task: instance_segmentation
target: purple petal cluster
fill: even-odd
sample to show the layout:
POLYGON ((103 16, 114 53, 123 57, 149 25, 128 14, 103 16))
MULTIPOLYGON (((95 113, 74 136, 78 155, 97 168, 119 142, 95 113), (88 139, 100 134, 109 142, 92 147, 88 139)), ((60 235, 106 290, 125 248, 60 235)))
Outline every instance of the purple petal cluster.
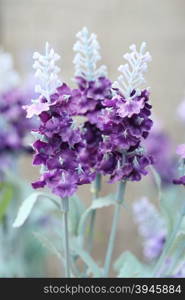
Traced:
MULTIPOLYGON (((33 184, 34 188, 47 186, 52 189, 53 193, 63 197, 72 195, 76 190, 78 185, 91 182, 97 173, 110 176, 110 182, 124 180, 139 181, 143 175, 147 174, 146 167, 152 163, 152 158, 146 154, 141 145, 142 140, 147 137, 152 126, 152 122, 150 118, 151 110, 151 106, 148 102, 149 98, 149 91, 143 90, 139 96, 134 96, 135 90, 132 94, 132 99, 129 100, 132 104, 131 110, 127 107, 124 115, 120 112, 128 102, 117 89, 113 90, 111 86, 111 81, 104 77, 100 77, 93 81, 88 81, 81 77, 76 77, 78 88, 72 89, 64 83, 58 88, 55 94, 50 96, 49 110, 39 113, 40 125, 37 131, 43 138, 36 141, 33 146, 36 152, 33 163, 35 165, 43 165, 41 179, 33 184)), ((48 103, 46 99, 42 98, 42 103, 48 103)))
POLYGON ((77 116, 77 113, 75 109, 75 96, 79 97, 78 92, 80 91, 72 90, 64 83, 51 98, 50 110, 43 112, 39 115, 40 119, 40 126, 36 131, 40 134, 42 138, 36 141, 33 145, 35 152, 33 163, 35 165, 42 165, 42 172, 40 180, 32 184, 34 188, 38 188, 46 186, 50 188, 52 192, 61 197, 66 197, 72 195, 77 190, 77 186, 91 182, 95 177, 95 172, 87 160, 84 160, 82 154, 86 148, 86 141, 83 139, 84 131, 81 125, 76 122, 72 116, 77 116))
POLYGON ((174 179, 173 182, 174 184, 179 185, 185 185, 185 176, 182 176, 177 179, 174 179))
POLYGON ((30 97, 30 92, 22 90, 18 88, 9 91, 5 93, 0 95, 0 150, 1 156, 5 154, 13 154, 17 153, 21 151, 32 152, 31 147, 26 147, 24 144, 24 139, 31 130, 33 126, 33 121, 31 121, 26 118, 26 114, 22 106, 26 104, 30 97))
POLYGON ((166 186, 172 183, 172 181, 176 174, 176 160, 173 156, 173 146, 171 141, 169 137, 163 130, 159 129, 152 129, 150 134, 147 139, 146 138, 145 144, 148 154, 152 156, 155 169, 159 173, 161 180, 163 186, 166 186))
POLYGON ((153 237, 151 236, 146 242, 145 240, 144 252, 144 256, 151 261, 159 257, 163 249, 166 239, 166 234, 165 236, 164 232, 158 232, 160 233, 156 233, 153 237))
POLYGON ((149 93, 147 90, 143 90, 139 96, 134 96, 135 90, 132 94, 132 99, 128 100, 125 99, 118 90, 112 90, 112 94, 109 93, 110 97, 99 101, 98 104, 94 110, 87 113, 88 124, 91 129, 93 125, 96 131, 96 136, 99 136, 99 141, 96 137, 96 142, 98 145, 96 163, 95 167, 98 172, 104 175, 110 175, 110 182, 113 182, 121 180, 139 181, 143 175, 147 175, 146 167, 153 162, 151 156, 147 155, 142 147, 142 142, 148 135, 152 125, 152 122, 150 118, 151 112, 151 106, 148 102, 149 98, 149 93), (131 104, 131 109, 126 105, 129 100, 131 104), (142 102, 142 107, 141 105, 138 111, 138 103, 142 102), (122 113, 125 108, 124 114, 122 113))

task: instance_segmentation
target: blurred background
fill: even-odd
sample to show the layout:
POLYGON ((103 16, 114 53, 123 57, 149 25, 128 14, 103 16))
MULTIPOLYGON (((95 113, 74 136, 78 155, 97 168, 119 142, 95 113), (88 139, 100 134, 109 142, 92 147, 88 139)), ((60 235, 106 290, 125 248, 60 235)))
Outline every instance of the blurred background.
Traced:
MULTIPOLYGON (((89 31, 97 33, 101 47, 102 63, 108 65, 109 77, 114 81, 118 75, 117 67, 123 63, 122 55, 127 52, 130 44, 135 43, 139 45, 142 41, 146 41, 152 58, 146 78, 148 84, 151 88, 151 101, 155 117, 161 122, 164 129, 171 137, 175 144, 185 142, 184 129, 176 114, 177 107, 185 95, 185 0, 154 0, 137 0, 133 1, 127 0, 37 0, 28 1, 24 0, 0 0, 0 43, 4 50, 11 53, 15 61, 15 66, 23 78, 27 74, 32 72, 32 52, 38 50, 42 52, 45 42, 48 41, 61 56, 60 66, 62 79, 70 83, 74 70, 72 61, 74 54, 72 48, 75 41, 75 35, 83 26, 87 26, 89 31)), ((157 203, 155 188, 148 185, 148 177, 140 183, 132 183, 128 185, 126 200, 128 207, 123 210, 122 219, 119 225, 116 247, 115 256, 124 250, 130 249, 141 258, 142 253, 135 225, 130 215, 129 204, 145 194, 153 201, 157 203)), ((98 216, 96 240, 94 255, 97 258, 102 258, 106 247, 107 238, 111 223, 112 209, 107 209, 105 214, 99 213, 98 216)), ((31 159, 22 159, 22 172, 29 182, 37 178, 38 170, 31 165, 31 159)), ((88 185, 80 191, 81 197, 89 204, 89 198, 88 185)), ((104 182, 102 192, 103 196, 116 188, 104 182)), ((49 273, 54 276, 57 272, 53 267, 53 263, 49 273)))

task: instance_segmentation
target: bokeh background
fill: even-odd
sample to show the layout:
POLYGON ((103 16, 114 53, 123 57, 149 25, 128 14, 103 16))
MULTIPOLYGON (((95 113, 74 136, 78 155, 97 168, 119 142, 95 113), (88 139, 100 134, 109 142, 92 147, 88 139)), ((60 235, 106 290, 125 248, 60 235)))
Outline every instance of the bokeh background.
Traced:
MULTIPOLYGON (((11 52, 15 60, 16 68, 24 78, 27 74, 32 72, 32 53, 36 50, 42 51, 47 40, 61 56, 61 75, 64 81, 70 82, 74 70, 72 61, 74 53, 72 47, 75 41, 75 35, 83 26, 87 26, 90 31, 97 33, 101 47, 102 62, 108 66, 109 76, 114 81, 118 75, 117 68, 123 62, 122 55, 127 51, 130 44, 135 43, 139 45, 142 41, 146 41, 153 58, 146 76, 148 84, 151 88, 151 100, 155 116, 161 121, 165 129, 171 136, 175 144, 184 142, 185 136, 183 127, 176 114, 177 106, 185 95, 185 0, 96 0, 31 0, 0 0, 0 43, 5 51, 11 52)), ((153 187, 149 186, 147 177, 140 183, 128 184, 126 200, 127 207, 123 211, 117 238, 115 256, 125 249, 130 249, 141 258, 142 252, 134 222, 131 217, 131 212, 129 208, 131 201, 137 200, 141 195, 146 195, 157 204, 156 193, 153 187)), ((102 213, 98 214, 97 230, 94 257, 103 258, 111 222, 112 209, 107 209, 102 213)), ((22 162, 22 174, 30 181, 37 177, 38 170, 31 166, 31 160, 25 159, 22 162)), ((89 204, 89 197, 88 186, 79 191, 83 199, 89 204)), ((104 182, 102 193, 104 195, 115 190, 115 187, 108 185, 104 182)), ((55 274, 56 270, 50 269, 51 275, 55 274)))

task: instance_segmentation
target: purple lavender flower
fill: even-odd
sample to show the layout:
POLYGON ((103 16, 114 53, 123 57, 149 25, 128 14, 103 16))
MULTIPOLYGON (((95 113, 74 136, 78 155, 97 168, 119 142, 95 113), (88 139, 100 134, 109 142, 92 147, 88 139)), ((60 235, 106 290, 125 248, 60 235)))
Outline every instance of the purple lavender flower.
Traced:
MULTIPOLYGON (((33 145, 35 152, 33 163, 42 166, 40 180, 33 184, 33 188, 48 186, 54 193, 63 197, 72 195, 76 190, 78 185, 89 183, 94 180, 96 174, 98 173, 110 176, 110 182, 121 180, 140 180, 142 176, 147 174, 146 167, 152 163, 152 158, 145 153, 141 146, 142 140, 146 138, 152 126, 152 122, 150 118, 151 106, 148 102, 149 98, 148 90, 138 90, 138 84, 143 82, 142 74, 146 68, 146 64, 150 57, 144 50, 143 45, 138 53, 133 47, 133 53, 138 61, 137 78, 132 74, 132 90, 130 84, 125 94, 118 88, 112 89, 111 81, 105 76, 105 67, 96 68, 96 64, 99 59, 97 52, 98 47, 95 35, 89 37, 87 30, 83 29, 78 35, 79 40, 75 46, 76 55, 74 60, 75 64, 77 89, 72 89, 66 84, 60 82, 57 76, 59 68, 54 64, 60 57, 46 44, 46 55, 41 55, 37 53, 34 55, 35 61, 36 74, 41 81, 42 85, 37 86, 36 90, 40 95, 27 109, 28 117, 34 114, 39 115, 40 125, 36 132, 41 137, 33 145), (79 126, 74 119, 78 117, 84 117, 79 126), (132 103, 133 109, 129 112, 128 103, 132 103), (88 47, 92 48, 90 54, 86 55, 88 47), (47 78, 47 85, 43 84, 43 78, 47 78), (121 115, 120 110, 124 110, 128 112, 121 115), (49 68, 51 74, 47 73, 49 68)), ((133 69, 131 73, 136 74, 133 69)))
POLYGON ((173 182, 174 184, 181 185, 185 185, 185 144, 182 144, 178 146, 176 152, 180 157, 179 166, 178 171, 179 169, 179 178, 174 179, 173 182))
POLYGON ((146 197, 141 198, 141 199, 134 203, 133 207, 134 219, 135 222, 138 226, 138 230, 140 234, 143 238, 144 250, 144 255, 147 259, 151 261, 159 257, 164 246, 166 239, 167 230, 163 219, 160 215, 155 206, 151 203, 149 201, 146 197))
POLYGON ((180 146, 179 144, 176 150, 176 153, 183 159, 185 159, 185 144, 181 144, 180 146))
MULTIPOLYGON (((167 236, 167 229, 166 225, 165 220, 159 213, 155 206, 145 197, 144 197, 139 200, 135 202, 133 206, 133 210, 134 220, 138 227, 139 234, 143 239, 143 244, 144 250, 143 248, 144 257, 151 262, 157 259, 161 254, 165 244, 167 236)), ((175 257, 172 253, 170 256, 165 259, 159 271, 158 276, 162 276, 167 275, 174 261, 175 257)), ((171 271, 173 273, 168 275, 172 277, 184 277, 185 273, 185 265, 182 260, 182 264, 177 268, 175 265, 175 270, 171 271)))
POLYGON ((150 237, 146 242, 145 240, 144 252, 144 256, 151 261, 159 257, 161 253, 165 243, 166 239, 166 234, 165 236, 164 232, 158 232, 160 233, 156 233, 156 234, 154 237, 150 237))
POLYGON ((149 98, 149 94, 148 90, 139 90, 138 86, 144 82, 143 74, 147 68, 147 62, 150 61, 150 56, 148 52, 145 53, 145 44, 143 43, 138 53, 134 44, 131 48, 131 53, 124 56, 128 61, 130 65, 120 66, 119 70, 124 74, 118 77, 118 82, 114 83, 114 89, 107 95, 111 95, 100 101, 93 111, 88 112, 87 117, 90 124, 97 127, 102 136, 98 146, 100 150, 98 151, 97 160, 95 167, 99 173, 106 175, 110 175, 110 182, 113 182, 121 180, 140 180, 142 176, 147 174, 146 167, 152 163, 152 158, 143 151, 141 144, 143 139, 147 137, 152 125, 152 120, 150 119, 151 111, 151 106, 148 102, 149 98))
POLYGON ((48 103, 33 103, 32 105, 28 106, 23 106, 23 108, 27 109, 27 118, 31 118, 35 115, 40 115, 43 111, 47 111, 49 110, 49 106, 48 103))
MULTIPOLYGON (((176 176, 176 165, 177 163, 175 157, 173 157, 173 146, 171 141, 169 137, 164 131, 161 127, 158 126, 157 128, 152 128, 151 132, 147 138, 144 142, 145 147, 148 154, 152 156, 155 169, 159 174, 163 185, 166 186, 172 183, 173 178, 176 176)), ((155 121, 156 125, 157 121, 155 121)))
POLYGON ((19 87, 20 79, 18 73, 14 70, 13 65, 13 61, 11 55, 0 51, 0 152, 1 156, 0 158, 2 162, 1 165, 1 170, 13 164, 13 157, 21 152, 31 153, 32 151, 31 147, 25 145, 25 139, 28 134, 33 126, 33 120, 26 119, 26 114, 22 107, 22 106, 27 104, 29 100, 33 93, 32 89, 28 86, 28 82, 21 88, 19 87))
POLYGON ((120 180, 140 180, 142 175, 147 175, 146 167, 152 163, 152 158, 144 152, 141 146, 142 140, 147 137, 149 131, 152 125, 151 119, 149 118, 151 106, 148 106, 149 93, 142 90, 141 95, 144 105, 139 114, 135 114, 131 117, 127 116, 123 118, 119 116, 119 106, 117 106, 119 99, 117 95, 111 99, 106 99, 99 103, 95 110, 87 114, 90 126, 96 127, 99 134, 99 140, 97 144, 98 148, 97 153, 97 161, 95 167, 99 172, 105 175, 111 175, 110 182, 114 182, 120 180))
POLYGON ((181 185, 185 185, 185 176, 182 176, 177 179, 174 179, 173 182, 174 184, 181 185))
POLYGON ((136 115, 140 113, 140 112, 143 108, 144 107, 144 103, 143 98, 136 96, 136 99, 126 100, 123 97, 123 100, 118 102, 117 107, 118 105, 118 112, 119 116, 123 118, 127 116, 129 118, 136 114, 136 115))
MULTIPOLYGON (((94 170, 91 166, 88 161, 83 160, 80 154, 84 152, 86 145, 86 141, 84 137, 85 127, 81 129, 76 123, 72 116, 76 116, 78 113, 75 109, 74 103, 79 92, 75 90, 71 90, 66 84, 62 84, 59 88, 56 84, 54 93, 48 89, 47 93, 41 89, 42 95, 38 99, 37 104, 42 103, 48 103, 48 108, 39 114, 40 124, 38 128, 33 131, 41 137, 33 145, 35 152, 33 163, 35 165, 41 165, 41 178, 32 184, 34 188, 38 188, 46 186, 50 188, 52 192, 61 197, 71 196, 77 190, 77 186, 88 183, 94 180, 95 176, 94 170), (48 99, 44 98, 45 94, 50 95, 48 99)), ((52 65, 54 74, 55 72, 55 66, 52 60, 52 56, 56 56, 52 50, 48 50, 48 46, 47 44, 46 54, 43 58, 47 61, 48 66, 52 65)), ((36 55, 37 59, 39 60, 39 55, 36 55)), ((27 112, 29 111, 29 107, 27 107, 27 112)))
POLYGON ((27 151, 31 152, 31 148, 24 146, 24 139, 31 130, 33 126, 33 121, 26 119, 26 114, 22 107, 28 100, 30 96, 26 94, 22 89, 17 88, 15 89, 0 95, 0 115, 1 113, 0 123, 1 131, 0 136, 1 144, 0 149, 1 153, 17 153, 20 151, 27 151))
POLYGON ((4 169, 15 167, 15 156, 17 156, 24 153, 29 154, 33 153, 32 147, 26 144, 26 139, 29 135, 32 128, 33 128, 35 121, 26 119, 26 114, 22 107, 22 106, 26 104, 31 95, 29 89, 28 91, 26 86, 24 89, 18 87, 7 91, 0 95, 0 149, 1 171, 0 181, 4 180, 4 169))
POLYGON ((53 190, 51 191, 61 197, 71 196, 76 190, 78 185, 89 183, 94 180, 95 174, 88 161, 83 160, 80 154, 84 151, 86 145, 83 139, 82 140, 83 132, 79 128, 75 127, 74 121, 67 113, 63 112, 61 106, 61 111, 59 114, 59 109, 57 101, 51 106, 47 118, 41 114, 40 117, 40 125, 37 131, 44 139, 43 141, 37 140, 33 145, 36 152, 34 156, 33 164, 45 166, 40 180, 33 184, 34 188, 46 186, 46 185, 53 190))

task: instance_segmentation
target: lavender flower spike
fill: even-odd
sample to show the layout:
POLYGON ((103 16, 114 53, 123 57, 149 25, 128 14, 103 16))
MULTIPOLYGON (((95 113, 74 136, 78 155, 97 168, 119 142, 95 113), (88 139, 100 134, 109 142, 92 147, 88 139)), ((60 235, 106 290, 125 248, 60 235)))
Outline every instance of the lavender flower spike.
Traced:
POLYGON ((50 103, 50 96, 55 93, 58 87, 62 84, 57 75, 59 73, 60 69, 61 68, 57 67, 55 63, 60 59, 60 56, 56 53, 55 53, 53 48, 50 48, 48 41, 45 46, 45 53, 46 54, 42 55, 36 51, 33 55, 33 59, 35 60, 33 67, 36 71, 35 73, 35 77, 39 79, 40 84, 36 85, 35 88, 35 92, 39 94, 40 94, 38 98, 32 100, 32 104, 29 106, 24 106, 27 111, 27 117, 30 118, 34 115, 39 115, 41 112, 50 110, 49 109, 50 103))
POLYGON ((3 94, 9 91, 18 86, 20 79, 18 74, 13 68, 13 62, 12 58, 10 54, 5 52, 4 53, 2 49, 0 49, 0 93, 3 94))
POLYGON ((76 38, 77 36, 78 40, 74 45, 73 49, 76 53, 77 52, 74 58, 73 62, 75 66, 75 76, 80 76, 89 81, 93 81, 97 79, 99 77, 105 77, 107 74, 107 70, 106 66, 103 65, 98 68, 96 67, 97 63, 101 58, 99 51, 100 50, 100 46, 97 40, 97 36, 93 33, 89 34, 88 30, 85 26, 81 31, 77 33, 76 38))
POLYGON ((128 61, 128 63, 124 65, 119 65, 121 66, 117 69, 123 74, 118 77, 118 81, 114 82, 114 86, 115 88, 119 88, 123 95, 126 99, 132 98, 131 94, 135 89, 135 94, 133 95, 134 97, 141 94, 139 88, 145 81, 143 74, 143 73, 147 71, 147 63, 151 61, 151 56, 149 52, 145 52, 146 44, 145 42, 142 42, 139 52, 137 51, 136 47, 133 43, 130 47, 131 52, 124 55, 122 57, 128 61))
POLYGON ((180 157, 179 165, 178 172, 179 170, 179 175, 180 177, 176 179, 176 177, 173 181, 173 183, 178 185, 178 184, 182 185, 181 184, 185 186, 185 144, 182 144, 177 147, 176 152, 180 157))
POLYGON ((138 225, 138 230, 140 235, 142 236, 144 245, 144 254, 147 259, 152 260, 157 258, 160 254, 163 248, 167 232, 164 219, 162 218, 157 209, 146 197, 143 197, 135 202, 133 205, 133 211, 135 223, 138 225))

